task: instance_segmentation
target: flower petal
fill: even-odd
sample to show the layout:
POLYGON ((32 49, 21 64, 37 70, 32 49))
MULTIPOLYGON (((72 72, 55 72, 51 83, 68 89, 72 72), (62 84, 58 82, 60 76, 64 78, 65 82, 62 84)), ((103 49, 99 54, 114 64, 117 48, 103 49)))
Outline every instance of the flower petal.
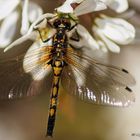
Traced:
POLYGON ((128 0, 104 0, 107 5, 113 10, 119 13, 126 11, 128 8, 128 0))
POLYGON ((108 53, 108 51, 107 47, 103 41, 99 40, 97 42, 99 45, 101 50, 106 53, 107 51, 108 53))
POLYGON ((1 25, 0 32, 0 47, 4 48, 5 47, 12 42, 12 40, 14 37, 14 35, 16 31, 16 27, 19 16, 18 12, 13 12, 15 13, 12 13, 7 17, 5 19, 2 23, 1 25))
POLYGON ((24 58, 23 65, 23 67, 26 73, 30 73, 32 76, 34 80, 42 80, 45 76, 49 74, 51 70, 51 67, 44 68, 43 65, 42 65, 38 63, 40 60, 40 52, 41 54, 40 49, 41 51, 40 47, 41 48, 39 43, 35 42, 28 50, 24 58))
POLYGON ((23 36, 26 32, 27 34, 27 32, 29 28, 29 23, 28 14, 29 0, 25 0, 23 5, 22 16, 22 21, 21 30, 20 31, 23 36))
POLYGON ((73 9, 71 5, 73 2, 73 0, 66 0, 63 5, 55 9, 59 12, 64 13, 73 13, 73 9))
POLYGON ((28 34, 26 34, 20 38, 15 41, 7 47, 4 49, 4 53, 5 52, 17 45, 29 39, 34 40, 38 37, 38 32, 35 31, 35 28, 40 27, 40 25, 44 26, 44 24, 41 23, 43 22, 44 23, 45 20, 47 20, 47 18, 55 16, 53 15, 55 14, 51 14, 47 13, 48 14, 45 14, 39 17, 30 27, 27 33, 28 34))
POLYGON ((101 29, 105 36, 106 36, 115 42, 119 44, 124 45, 128 44, 133 41, 133 40, 135 37, 135 29, 131 24, 124 20, 119 18, 112 18, 104 16, 103 20, 102 18, 100 18, 96 19, 95 22, 100 29, 101 29))
POLYGON ((98 49, 99 49, 99 45, 98 44, 90 34, 85 27, 81 25, 77 25, 77 30, 78 34, 82 37, 83 41, 82 43, 84 44, 80 44, 83 46, 84 45, 88 47, 93 50, 98 49))
POLYGON ((43 11, 41 7, 35 3, 34 2, 30 2, 29 5, 29 21, 32 23, 40 17, 43 13, 43 11))
POLYGON ((9 0, 11 1, 7 0, 1 0, 0 3, 0 20, 1 20, 10 14, 16 7, 19 3, 21 1, 17 0, 9 0))
POLYGON ((66 0, 63 4, 63 5, 55 9, 59 12, 64 13, 73 13, 73 6, 72 8, 71 4, 76 3, 80 3, 84 1, 85 0, 66 0))
POLYGON ((37 36, 36 32, 31 32, 33 33, 27 34, 16 40, 11 44, 4 49, 4 53, 5 52, 9 50, 15 46, 19 45, 20 44, 29 39, 32 39, 34 35, 35 38, 37 36))
POLYGON ((72 0, 72 3, 80 3, 84 1, 85 0, 72 0))
POLYGON ((39 17, 38 18, 37 20, 33 22, 28 31, 28 34, 32 32, 35 28, 41 28, 46 27, 47 23, 47 18, 51 18, 55 16, 56 15, 49 13, 45 13, 47 14, 44 14, 39 17))
POLYGON ((43 11, 40 6, 39 6, 33 2, 30 2, 29 4, 29 0, 25 0, 24 2, 22 16, 22 22, 21 33, 22 35, 26 34, 29 29, 30 22, 31 23, 35 21, 42 15, 43 11))
POLYGON ((102 31, 103 30, 98 29, 100 28, 94 27, 92 28, 94 33, 96 33, 96 35, 98 35, 102 41, 103 41, 110 51, 114 52, 115 53, 119 53, 120 51, 120 47, 116 44, 107 38, 102 31))
POLYGON ((84 1, 75 8, 74 13, 78 16, 89 13, 94 11, 98 11, 103 10, 107 8, 105 4, 101 1, 90 0, 86 0, 84 1))

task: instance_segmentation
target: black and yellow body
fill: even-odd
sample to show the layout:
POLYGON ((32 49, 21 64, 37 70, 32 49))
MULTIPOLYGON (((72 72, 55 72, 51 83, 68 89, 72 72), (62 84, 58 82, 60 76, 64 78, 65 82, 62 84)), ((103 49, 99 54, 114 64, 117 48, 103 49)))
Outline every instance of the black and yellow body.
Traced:
POLYGON ((63 67, 63 61, 59 60, 55 60, 53 66, 52 65, 53 69, 53 74, 54 72, 53 79, 52 90, 50 100, 50 106, 49 110, 48 125, 47 132, 47 136, 52 136, 55 123, 55 119, 57 106, 58 93, 59 89, 59 85, 60 77, 63 67))
POLYGON ((72 15, 59 13, 58 15, 57 13, 57 19, 56 17, 53 19, 48 20, 48 23, 50 26, 51 27, 56 30, 56 31, 53 36, 45 40, 43 40, 41 33, 39 29, 36 30, 39 31, 40 37, 44 43, 48 42, 51 38, 52 42, 52 45, 50 46, 46 46, 46 49, 43 56, 41 58, 39 63, 44 64, 45 64, 45 67, 49 65, 51 65, 51 66, 53 70, 53 78, 52 89, 50 99, 50 104, 48 120, 47 136, 52 136, 55 123, 56 113, 58 96, 59 92, 59 85, 62 71, 63 71, 64 66, 68 65, 65 59, 66 59, 67 52, 70 45, 68 41, 68 38, 67 33, 70 31, 77 25, 78 21, 75 19, 70 16, 72 15))
POLYGON ((50 62, 49 63, 51 64, 53 71, 53 79, 52 90, 50 99, 50 103, 49 114, 48 121, 47 136, 52 136, 55 123, 55 119, 56 115, 57 104, 59 89, 59 84, 60 78, 63 68, 66 64, 65 60, 64 59, 65 54, 68 47, 68 41, 67 37, 66 32, 70 30, 70 22, 68 21, 64 18, 59 18, 61 19, 57 19, 53 24, 54 28, 56 29, 56 33, 54 35, 52 39, 52 45, 51 50, 52 58, 50 62))

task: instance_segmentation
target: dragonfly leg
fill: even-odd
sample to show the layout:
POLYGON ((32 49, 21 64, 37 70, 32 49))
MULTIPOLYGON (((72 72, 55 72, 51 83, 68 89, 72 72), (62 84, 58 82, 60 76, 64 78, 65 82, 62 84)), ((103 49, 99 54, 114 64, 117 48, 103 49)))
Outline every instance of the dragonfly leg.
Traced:
POLYGON ((69 38, 72 40, 78 42, 80 41, 80 37, 77 31, 77 29, 72 37, 69 38))
POLYGON ((39 29, 36 29, 38 32, 42 42, 45 43, 47 43, 51 38, 52 40, 52 37, 48 38, 45 40, 43 40, 41 33, 39 29))

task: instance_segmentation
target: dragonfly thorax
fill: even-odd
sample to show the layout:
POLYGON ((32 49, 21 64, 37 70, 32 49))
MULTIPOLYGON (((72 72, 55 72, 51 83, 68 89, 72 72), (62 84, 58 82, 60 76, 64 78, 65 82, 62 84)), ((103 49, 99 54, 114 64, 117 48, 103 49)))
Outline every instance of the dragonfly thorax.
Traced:
POLYGON ((65 32, 63 30, 59 29, 56 33, 53 38, 53 46, 56 47, 66 47, 67 43, 67 36, 65 32))
POLYGON ((64 60, 65 59, 63 59, 66 52, 65 51, 68 45, 68 39, 66 38, 68 38, 66 34, 63 29, 59 28, 61 29, 57 30, 57 31, 54 35, 52 41, 52 48, 53 46, 52 52, 53 56, 52 61, 53 64, 51 65, 54 66, 55 61, 59 61, 57 60, 61 61, 62 64, 64 60))

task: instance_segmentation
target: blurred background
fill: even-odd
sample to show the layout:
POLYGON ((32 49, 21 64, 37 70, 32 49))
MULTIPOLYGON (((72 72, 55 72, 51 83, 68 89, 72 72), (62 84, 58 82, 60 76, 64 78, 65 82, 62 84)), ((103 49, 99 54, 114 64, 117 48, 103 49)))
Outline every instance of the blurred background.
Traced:
MULTIPOLYGON (((101 106, 94 105, 85 103, 74 98, 68 95, 61 88, 61 94, 58 107, 56 123, 54 131, 54 140, 72 140, 70 139, 77 140, 119 140, 140 140, 140 84, 140 43, 139 39, 140 17, 140 5, 139 0, 130 0, 130 9, 135 10, 135 16, 128 19, 137 29, 136 41, 130 45, 121 47, 121 52, 118 54, 111 53, 103 54, 106 59, 108 63, 119 66, 123 67, 129 70, 135 78, 137 83, 136 86, 132 87, 136 97, 136 102, 131 106, 127 108, 121 108, 101 106)), ((49 101, 49 93, 45 92, 39 96, 31 97, 25 99, 9 101, 0 101, 0 140, 45 140, 50 138, 45 138, 46 131, 47 125, 47 121, 49 101)), ((44 10, 46 12, 53 12, 53 9, 59 5, 58 0, 32 0, 38 3, 44 10)))

